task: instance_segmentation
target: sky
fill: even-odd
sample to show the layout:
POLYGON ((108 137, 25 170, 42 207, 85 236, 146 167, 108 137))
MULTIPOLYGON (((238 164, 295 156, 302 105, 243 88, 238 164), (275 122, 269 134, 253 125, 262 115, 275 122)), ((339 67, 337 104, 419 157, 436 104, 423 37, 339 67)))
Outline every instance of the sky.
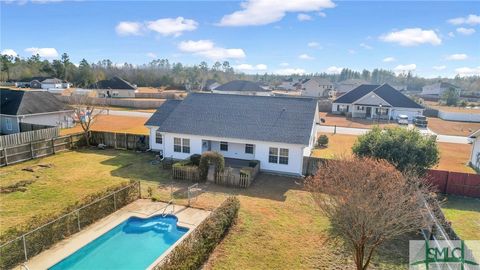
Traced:
POLYGON ((65 52, 69 54, 72 62, 77 63, 83 58, 91 62, 107 59, 119 64, 126 62, 139 65, 155 59, 166 58, 173 62, 191 65, 206 61, 210 66, 216 61, 227 61, 238 71, 249 73, 274 73, 281 74, 322 72, 337 73, 344 67, 356 70, 382 68, 400 72, 411 71, 415 74, 426 77, 444 77, 480 75, 480 1, 351 1, 317 0, 177 1, 72 1, 50 0, 1 0, 0 5, 0 53, 28 57, 37 53, 43 58, 51 60, 58 58, 65 52))

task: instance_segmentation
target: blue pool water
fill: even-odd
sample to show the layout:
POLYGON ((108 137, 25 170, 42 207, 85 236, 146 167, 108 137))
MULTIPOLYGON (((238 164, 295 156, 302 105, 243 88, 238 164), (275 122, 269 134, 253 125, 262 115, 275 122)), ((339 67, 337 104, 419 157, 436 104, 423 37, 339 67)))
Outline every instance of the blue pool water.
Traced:
POLYGON ((156 216, 146 219, 132 217, 91 242, 77 251, 53 266, 48 270, 57 270, 66 269, 79 270, 102 269, 126 269, 130 270, 141 269, 145 269, 151 264, 164 252, 188 231, 189 229, 177 226, 178 219, 172 215, 163 216, 156 216))

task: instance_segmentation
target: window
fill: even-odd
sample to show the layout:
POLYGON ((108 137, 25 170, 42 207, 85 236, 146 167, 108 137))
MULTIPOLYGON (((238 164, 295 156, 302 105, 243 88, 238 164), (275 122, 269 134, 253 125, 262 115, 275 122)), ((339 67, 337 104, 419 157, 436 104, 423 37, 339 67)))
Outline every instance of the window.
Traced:
POLYGON ((181 147, 182 149, 181 143, 181 139, 179 138, 174 138, 174 152, 181 152, 181 147))
POLYGON ((6 122, 6 129, 8 130, 12 130, 12 122, 10 118, 5 118, 6 122))
POLYGON ((183 140, 182 138, 182 152, 185 153, 190 153, 190 139, 188 139, 184 138, 183 140))
POLYGON ((357 106, 357 110, 362 110, 363 111, 364 110, 364 106, 357 106))
POLYGON ((287 149, 280 148, 279 163, 280 164, 284 164, 288 165, 288 158, 289 150, 287 149))
POLYGON ((278 148, 274 148, 270 147, 269 150, 269 163, 278 163, 278 148))
POLYGON ((284 148, 275 148, 271 147, 270 149, 269 147, 269 163, 275 163, 288 165, 289 154, 289 150, 284 148))
POLYGON ((225 142, 221 141, 220 144, 220 150, 223 151, 228 151, 228 142, 225 142))
POLYGON ((253 154, 254 145, 252 144, 246 144, 245 147, 245 153, 248 154, 253 154))
POLYGON ((162 135, 159 130, 156 131, 155 142, 158 144, 163 144, 163 139, 162 135))

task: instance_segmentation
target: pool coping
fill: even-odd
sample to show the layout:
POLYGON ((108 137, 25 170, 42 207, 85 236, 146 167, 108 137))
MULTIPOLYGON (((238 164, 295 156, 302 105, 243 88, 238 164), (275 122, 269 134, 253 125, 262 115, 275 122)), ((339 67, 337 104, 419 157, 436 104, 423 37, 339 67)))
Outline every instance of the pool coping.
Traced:
MULTIPOLYGON (((69 237, 58 242, 48 249, 41 252, 28 260, 25 264, 31 269, 47 269, 60 262, 91 242, 98 238, 131 217, 146 218, 157 215, 161 215, 166 207, 168 211, 164 213, 175 215, 178 220, 177 224, 182 227, 188 228, 188 231, 149 265, 147 269, 151 269, 159 263, 182 241, 211 213, 209 211, 178 205, 171 205, 161 202, 155 202, 145 199, 140 199, 95 222, 69 237), (171 211, 167 208, 172 207, 171 211)), ((14 269, 20 269, 19 267, 14 269)))

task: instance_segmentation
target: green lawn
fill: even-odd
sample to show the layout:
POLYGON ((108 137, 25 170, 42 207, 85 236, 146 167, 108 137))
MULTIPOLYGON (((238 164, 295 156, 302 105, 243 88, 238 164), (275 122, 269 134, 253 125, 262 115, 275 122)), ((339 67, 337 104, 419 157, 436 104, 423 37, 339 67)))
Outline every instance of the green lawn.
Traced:
MULTIPOLYGON (((239 219, 213 253, 206 265, 206 269, 352 269, 352 260, 342 249, 340 244, 329 241, 329 221, 317 210, 309 193, 304 191, 298 179, 261 174, 249 189, 239 189, 222 187, 212 184, 201 184, 202 192, 192 204, 196 207, 211 209, 217 206, 229 195, 237 195, 241 202, 239 219)), ((19 224, 38 214, 51 214, 57 212, 90 194, 131 179, 142 181, 142 196, 148 196, 149 186, 154 198, 165 200, 170 199, 170 190, 174 190, 175 204, 183 204, 187 203, 186 187, 192 183, 171 181, 169 172, 151 164, 154 154, 128 151, 100 150, 83 150, 74 152, 67 152, 40 159, 6 167, 0 169, 0 185, 4 187, 22 180, 36 179, 33 183, 26 186, 27 191, 4 194, 0 194, 0 214, 2 221, 2 231, 19 224), (20 169, 35 165, 53 163, 53 168, 42 168, 32 173, 20 169)), ((381 254, 374 259, 373 265, 375 269, 406 269, 408 249, 408 241, 399 241, 387 248, 383 248, 381 254)))
POLYGON ((452 226, 456 233, 464 240, 480 240, 480 199, 470 198, 450 195, 446 198, 446 202, 442 205, 442 209, 446 217, 452 224, 452 226))

